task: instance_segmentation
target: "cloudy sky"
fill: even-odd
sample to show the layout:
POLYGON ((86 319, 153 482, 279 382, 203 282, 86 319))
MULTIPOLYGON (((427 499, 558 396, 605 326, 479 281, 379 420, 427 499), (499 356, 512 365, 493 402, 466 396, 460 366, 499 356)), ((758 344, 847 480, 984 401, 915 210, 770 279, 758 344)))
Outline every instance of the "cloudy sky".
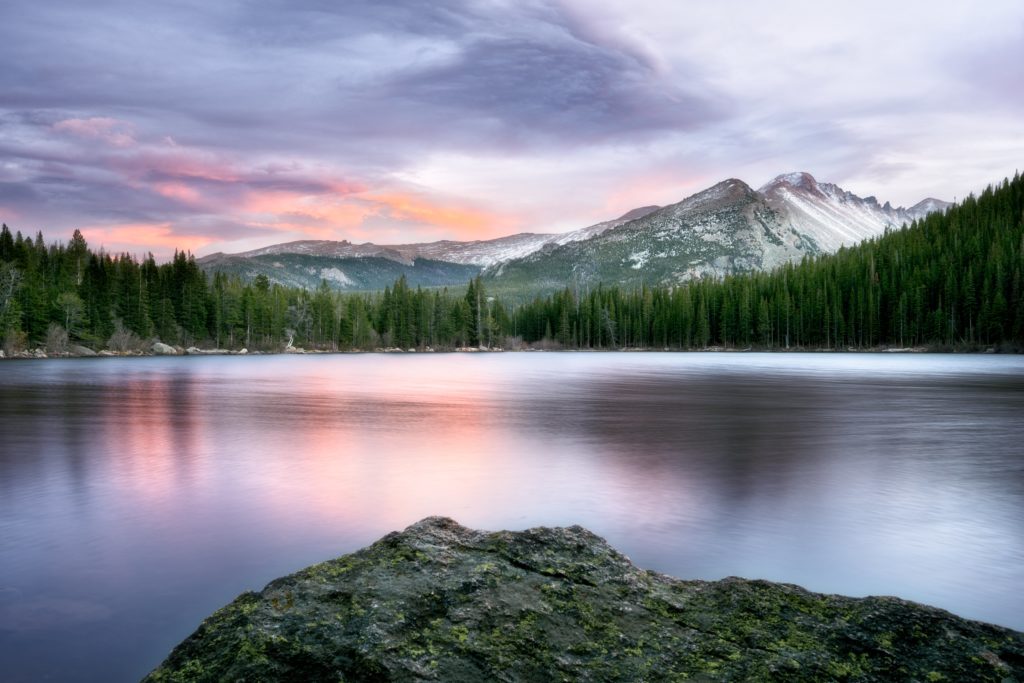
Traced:
POLYGON ((854 2, 679 0, 435 0, 164 0, 3 0, 0 17, 0 219, 15 229, 61 241, 81 227, 91 245, 165 257, 176 247, 196 252, 235 251, 296 239, 346 239, 381 243, 488 238, 521 231, 555 232, 590 225, 641 205, 671 203, 729 176, 756 186, 785 171, 804 170, 855 192, 906 206, 928 196, 953 200, 1024 167, 1024 4, 1019 0, 854 2))

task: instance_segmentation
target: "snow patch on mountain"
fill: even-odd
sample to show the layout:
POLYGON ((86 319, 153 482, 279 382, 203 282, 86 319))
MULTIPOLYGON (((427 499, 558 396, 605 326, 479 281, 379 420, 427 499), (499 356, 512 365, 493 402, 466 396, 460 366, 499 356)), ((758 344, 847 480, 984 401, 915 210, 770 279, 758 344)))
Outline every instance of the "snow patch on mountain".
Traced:
POLYGON ((356 285, 357 284, 342 271, 335 267, 330 268, 320 268, 319 278, 343 287, 356 285))
POLYGON ((655 205, 634 209, 614 220, 606 221, 577 230, 552 236, 546 244, 562 245, 590 239, 629 222, 643 217, 661 208, 655 205))
POLYGON ((401 253, 408 258, 426 258, 434 260, 485 267, 491 266, 511 259, 520 258, 540 249, 557 235, 550 234, 521 233, 495 239, 463 242, 453 241, 440 241, 431 243, 399 245, 391 248, 401 253))
POLYGON ((893 207, 887 202, 882 206, 874 196, 862 198, 831 183, 818 183, 808 172, 782 174, 757 191, 773 209, 777 210, 792 230, 811 239, 820 251, 831 252, 881 234, 887 229, 896 229, 934 211, 945 210, 950 204, 936 200, 926 200, 909 209, 893 207))
POLYGON ((645 249, 645 250, 633 253, 629 255, 628 260, 632 262, 632 267, 634 270, 638 270, 642 268, 648 260, 650 256, 650 251, 645 249))

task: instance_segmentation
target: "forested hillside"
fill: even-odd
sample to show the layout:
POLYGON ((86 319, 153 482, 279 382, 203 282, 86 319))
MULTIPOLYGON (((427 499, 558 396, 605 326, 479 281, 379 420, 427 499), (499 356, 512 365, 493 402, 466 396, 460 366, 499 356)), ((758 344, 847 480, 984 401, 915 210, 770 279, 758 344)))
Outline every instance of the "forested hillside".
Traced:
POLYGON ((927 345, 941 347, 1006 344, 1024 346, 1024 180, 1018 173, 1013 179, 962 202, 945 213, 934 213, 902 230, 893 231, 832 254, 809 259, 771 271, 695 282, 672 289, 598 289, 580 296, 566 290, 551 299, 537 300, 517 313, 520 332, 528 342, 550 335, 563 344, 590 347, 704 347, 710 345, 823 348, 927 345))
POLYGON ((533 344, 567 348, 700 348, 718 346, 769 348, 977 347, 997 345, 1020 350, 1024 345, 1024 180, 1018 175, 958 204, 944 214, 932 214, 905 229, 771 272, 696 281, 672 288, 568 290, 524 304, 488 297, 479 277, 464 290, 410 288, 404 278, 377 294, 339 294, 324 283, 314 291, 271 285, 264 276, 247 285, 236 277, 203 274, 191 255, 178 252, 169 264, 91 250, 77 230, 68 244, 51 244, 0 228, 0 331, 7 354, 41 346, 59 352, 70 343, 119 351, 145 349, 155 338, 170 344, 274 350, 293 338, 296 345, 322 349, 431 348, 533 344))

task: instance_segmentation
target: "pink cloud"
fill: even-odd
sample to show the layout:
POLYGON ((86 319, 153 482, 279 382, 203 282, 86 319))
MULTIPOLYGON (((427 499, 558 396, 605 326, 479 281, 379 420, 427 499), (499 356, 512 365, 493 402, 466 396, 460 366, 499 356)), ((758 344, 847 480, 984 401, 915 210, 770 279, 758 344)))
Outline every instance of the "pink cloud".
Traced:
POLYGON ((175 146, 167 148, 147 148, 127 156, 118 156, 107 161, 110 167, 134 180, 143 180, 154 173, 180 180, 193 180, 232 183, 241 181, 244 175, 236 169, 235 164, 204 151, 175 146))
POLYGON ((53 125, 53 130, 64 133, 68 133, 81 138, 97 139, 119 148, 133 147, 136 143, 133 127, 130 123, 113 118, 103 117, 94 117, 85 119, 73 118, 59 121, 53 125))
POLYGON ((444 235, 465 239, 480 239, 504 234, 504 230, 515 224, 509 216, 483 211, 474 207, 447 201, 440 201, 414 193, 398 191, 379 193, 340 194, 330 193, 311 195, 287 191, 266 191, 249 193, 240 209, 251 214, 261 226, 289 232, 297 232, 324 239, 354 238, 382 241, 381 226, 376 224, 373 230, 367 230, 367 220, 376 218, 383 222, 394 221, 395 233, 404 232, 407 241, 409 228, 421 233, 422 226, 440 229, 444 235))
POLYGON ((200 202, 201 198, 201 194, 194 188, 186 184, 178 182, 156 183, 153 188, 157 193, 165 197, 189 204, 196 204, 200 202))
POLYGON ((463 199, 438 197, 395 181, 362 182, 345 177, 341 171, 296 158, 274 158, 255 161, 202 148, 183 146, 163 134, 138 138, 131 123, 107 117, 69 118, 52 125, 53 130, 79 140, 100 140, 107 146, 79 151, 92 166, 114 174, 116 184, 172 201, 155 204, 142 222, 91 225, 92 240, 113 249, 171 251, 175 248, 194 250, 222 241, 213 228, 207 236, 192 234, 197 229, 188 226, 180 235, 184 218, 202 218, 202 225, 249 225, 255 235, 270 230, 294 237, 406 242, 433 239, 483 239, 506 234, 521 223, 521 217, 484 210, 463 199))
POLYGON ((615 189, 606 196, 604 203, 607 215, 617 215, 641 206, 656 204, 667 205, 681 200, 706 184, 710 184, 705 176, 696 174, 690 175, 675 169, 662 169, 631 176, 627 182, 620 183, 615 189))
POLYGON ((174 250, 196 252, 203 247, 213 242, 214 238, 203 235, 192 235, 175 233, 172 225, 168 223, 125 223, 123 224, 97 225, 82 227, 80 231, 93 248, 102 247, 109 252, 125 252, 139 254, 151 251, 156 255, 165 258, 171 255, 174 250))
POLYGON ((380 214, 398 220, 425 224, 445 229, 461 239, 478 239, 495 236, 513 223, 510 218, 500 214, 484 211, 470 206, 438 201, 418 194, 403 192, 388 192, 386 193, 366 195, 366 199, 374 204, 380 214))

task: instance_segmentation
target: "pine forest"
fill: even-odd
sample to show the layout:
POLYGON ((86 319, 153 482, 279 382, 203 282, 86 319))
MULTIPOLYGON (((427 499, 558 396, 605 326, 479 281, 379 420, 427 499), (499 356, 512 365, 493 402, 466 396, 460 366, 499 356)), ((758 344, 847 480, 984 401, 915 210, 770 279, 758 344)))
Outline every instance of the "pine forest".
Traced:
POLYGON ((340 293, 323 284, 314 291, 282 287, 261 276, 247 283, 234 276, 204 273, 191 255, 179 251, 169 263, 91 250, 78 230, 67 244, 45 244, 40 233, 33 240, 4 226, 0 232, 0 336, 7 356, 35 348, 58 354, 75 345, 124 353, 146 351, 156 340, 172 345, 275 351, 288 346, 322 350, 501 348, 592 349, 701 349, 706 348, 834 350, 918 347, 937 349, 1024 349, 1024 178, 1017 176, 907 227, 842 250, 773 271, 699 280, 672 287, 643 287, 627 291, 611 285, 522 301, 489 296, 486 275, 475 278, 464 289, 411 289, 402 278, 380 293, 340 293))

